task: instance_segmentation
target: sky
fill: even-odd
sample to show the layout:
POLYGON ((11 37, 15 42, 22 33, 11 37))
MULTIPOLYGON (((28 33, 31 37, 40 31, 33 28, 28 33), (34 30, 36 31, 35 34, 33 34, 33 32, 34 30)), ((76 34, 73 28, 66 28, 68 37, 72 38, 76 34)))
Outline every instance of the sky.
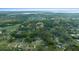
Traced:
POLYGON ((71 9, 67 8, 0 8, 0 11, 47 11, 57 13, 79 13, 79 9, 77 8, 69 8, 71 9))

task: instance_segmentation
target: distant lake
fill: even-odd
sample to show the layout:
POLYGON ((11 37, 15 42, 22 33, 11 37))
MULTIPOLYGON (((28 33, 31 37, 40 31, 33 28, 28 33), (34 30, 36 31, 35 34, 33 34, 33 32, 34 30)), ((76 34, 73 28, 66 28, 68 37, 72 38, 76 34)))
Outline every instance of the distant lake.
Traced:
POLYGON ((38 14, 36 13, 15 13, 13 14, 8 14, 11 15, 16 15, 25 14, 29 15, 27 14, 38 14))

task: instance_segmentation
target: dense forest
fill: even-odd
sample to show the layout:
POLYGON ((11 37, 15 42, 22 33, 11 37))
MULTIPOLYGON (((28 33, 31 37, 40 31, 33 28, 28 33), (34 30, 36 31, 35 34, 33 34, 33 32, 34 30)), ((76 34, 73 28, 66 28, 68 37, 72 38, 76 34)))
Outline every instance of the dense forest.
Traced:
POLYGON ((78 51, 79 49, 79 13, 54 13, 50 12, 36 11, 12 11, 14 12, 10 11, 0 11, 0 51, 78 51))

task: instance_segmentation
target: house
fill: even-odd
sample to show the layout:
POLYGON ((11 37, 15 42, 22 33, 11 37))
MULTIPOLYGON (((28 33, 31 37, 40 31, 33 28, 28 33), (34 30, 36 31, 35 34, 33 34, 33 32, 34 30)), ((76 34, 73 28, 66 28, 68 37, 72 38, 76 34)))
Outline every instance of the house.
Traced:
POLYGON ((37 24, 36 22, 36 27, 37 29, 41 28, 45 27, 44 26, 43 22, 38 22, 37 24))
POLYGON ((2 34, 2 31, 0 31, 0 34, 2 34))

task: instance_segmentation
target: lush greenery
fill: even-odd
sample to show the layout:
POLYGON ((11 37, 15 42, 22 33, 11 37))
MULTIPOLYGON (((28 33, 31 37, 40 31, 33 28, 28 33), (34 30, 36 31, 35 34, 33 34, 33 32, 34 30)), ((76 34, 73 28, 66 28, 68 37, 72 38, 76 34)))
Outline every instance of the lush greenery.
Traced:
POLYGON ((10 12, 6 11, 8 12, 0 12, 0 50, 3 51, 3 50, 6 51, 75 51, 79 50, 79 17, 78 19, 79 15, 78 13, 56 13, 46 12, 42 12, 36 11, 38 12, 32 11, 26 11, 22 12, 24 11, 17 12, 19 11, 15 12, 10 12))

